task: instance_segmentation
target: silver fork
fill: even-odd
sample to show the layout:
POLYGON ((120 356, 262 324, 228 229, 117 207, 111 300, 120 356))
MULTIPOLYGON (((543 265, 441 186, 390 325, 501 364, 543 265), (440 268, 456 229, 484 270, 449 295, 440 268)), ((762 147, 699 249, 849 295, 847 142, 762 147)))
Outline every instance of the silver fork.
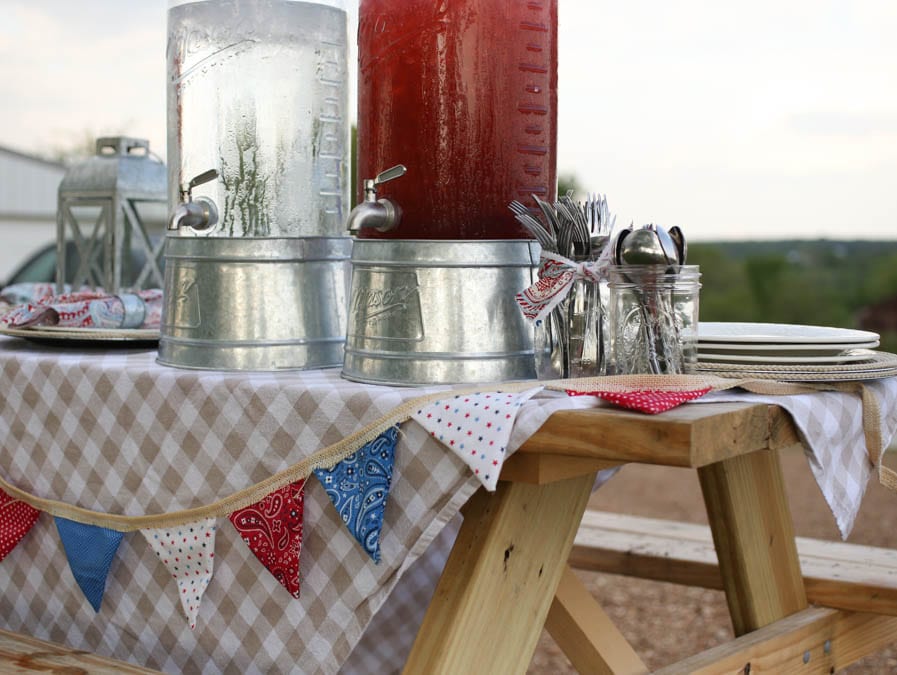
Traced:
POLYGON ((537 240, 543 249, 552 252, 557 252, 557 242, 554 235, 538 220, 532 216, 529 210, 525 205, 515 199, 509 205, 510 210, 515 213, 515 217, 537 240))

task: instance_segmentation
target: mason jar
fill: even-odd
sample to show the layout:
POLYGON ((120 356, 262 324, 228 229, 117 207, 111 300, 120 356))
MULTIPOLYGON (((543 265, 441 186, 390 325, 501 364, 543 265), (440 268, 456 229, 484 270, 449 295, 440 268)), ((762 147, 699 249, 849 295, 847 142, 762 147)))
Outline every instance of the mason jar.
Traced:
POLYGON ((700 273, 697 265, 676 266, 656 265, 625 265, 611 267, 608 272, 608 333, 607 374, 679 374, 693 372, 697 362, 697 337, 699 314, 700 273))

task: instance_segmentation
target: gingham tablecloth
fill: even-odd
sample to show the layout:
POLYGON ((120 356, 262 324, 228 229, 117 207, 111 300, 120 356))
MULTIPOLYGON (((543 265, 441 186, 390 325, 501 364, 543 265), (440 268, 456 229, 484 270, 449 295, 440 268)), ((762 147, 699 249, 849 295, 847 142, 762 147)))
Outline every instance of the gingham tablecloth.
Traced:
MULTIPOLYGON (((112 567, 100 613, 95 614, 73 579, 51 517, 43 514, 34 529, 0 564, 0 626, 174 673, 336 673, 398 580, 416 562, 479 485, 466 466, 415 423, 405 423, 397 448, 395 472, 381 539, 382 563, 375 565, 346 530, 317 480, 306 486, 304 537, 301 562, 302 595, 294 600, 258 562, 233 529, 222 525, 216 538, 214 575, 203 599, 195 631, 188 628, 168 573, 139 534, 126 534, 112 567)), ((0 471, 6 480, 31 494, 106 513, 137 515, 166 513, 211 503, 263 480, 383 416, 408 399, 439 388, 391 388, 342 381, 336 369, 305 372, 235 374, 178 370, 155 365, 155 351, 80 351, 41 346, 0 337, 0 471)), ((507 450, 513 451, 556 410, 602 406, 596 399, 545 392, 522 407, 507 450)), ((413 636, 414 626, 379 623, 375 617, 367 633, 391 647, 367 663, 401 663, 405 640, 395 639, 398 631, 413 636)), ((414 568, 428 573, 405 576, 403 598, 421 598, 415 587, 431 585, 448 545, 441 542, 414 568)), ((403 616, 401 609, 386 607, 383 616, 403 616)))
MULTIPOLYGON (((397 449, 395 474, 382 535, 382 562, 376 566, 347 531, 317 480, 311 479, 306 487, 305 524, 301 562, 302 595, 296 601, 260 564, 231 527, 219 526, 214 575, 202 603, 195 631, 189 630, 168 572, 138 533, 125 536, 110 573, 101 611, 96 615, 76 585, 51 518, 43 513, 34 529, 0 564, 0 626, 174 673, 336 672, 403 568, 412 562, 478 486, 464 465, 416 425, 407 424, 397 449)), ((157 366, 154 351, 78 351, 32 345, 24 341, 0 338, 0 391, 5 392, 0 417, 0 470, 10 483, 30 493, 101 512, 134 515, 165 513, 211 503, 264 479, 377 419, 422 390, 358 385, 342 380, 337 370, 265 374, 235 374, 187 371, 157 366)))

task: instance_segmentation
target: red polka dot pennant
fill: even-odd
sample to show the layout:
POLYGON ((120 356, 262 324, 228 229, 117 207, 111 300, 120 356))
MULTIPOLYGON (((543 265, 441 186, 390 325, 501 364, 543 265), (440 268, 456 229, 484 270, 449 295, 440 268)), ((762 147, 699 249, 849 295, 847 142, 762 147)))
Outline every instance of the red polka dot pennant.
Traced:
POLYGON ((567 390, 568 395, 574 396, 581 395, 592 395, 622 407, 651 414, 658 414, 684 403, 698 398, 710 391, 711 387, 688 391, 672 391, 645 389, 626 391, 593 391, 583 392, 571 390, 567 390))
POLYGON ((230 514, 229 519, 252 552, 271 574, 297 599, 300 594, 299 564, 302 541, 305 480, 300 480, 270 493, 260 501, 230 514))
POLYGON ((16 500, 0 489, 0 560, 3 560, 31 529, 37 521, 40 512, 24 502, 16 500))
POLYGON ((170 528, 146 529, 141 532, 157 555, 177 582, 179 598, 192 630, 195 626, 201 599, 212 577, 214 557, 214 547, 216 528, 214 517, 205 520, 170 528))
POLYGON ((507 446, 518 412, 523 404, 543 388, 539 386, 521 393, 490 392, 451 396, 431 403, 416 411, 412 417, 467 464, 487 490, 494 492, 506 454, 507 446))

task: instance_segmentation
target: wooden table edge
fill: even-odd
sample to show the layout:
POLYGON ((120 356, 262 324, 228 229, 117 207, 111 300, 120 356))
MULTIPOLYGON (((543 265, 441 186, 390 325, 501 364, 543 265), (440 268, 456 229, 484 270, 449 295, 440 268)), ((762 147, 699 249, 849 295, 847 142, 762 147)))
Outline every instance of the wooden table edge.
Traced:
POLYGON ((583 469, 592 469, 633 462, 659 465, 697 468, 764 449, 778 449, 802 442, 789 414, 780 406, 762 403, 730 402, 689 404, 655 415, 617 409, 604 408, 555 412, 506 462, 507 479, 520 470, 515 465, 534 464, 532 457, 564 458, 569 465, 571 459, 578 459, 583 469))

